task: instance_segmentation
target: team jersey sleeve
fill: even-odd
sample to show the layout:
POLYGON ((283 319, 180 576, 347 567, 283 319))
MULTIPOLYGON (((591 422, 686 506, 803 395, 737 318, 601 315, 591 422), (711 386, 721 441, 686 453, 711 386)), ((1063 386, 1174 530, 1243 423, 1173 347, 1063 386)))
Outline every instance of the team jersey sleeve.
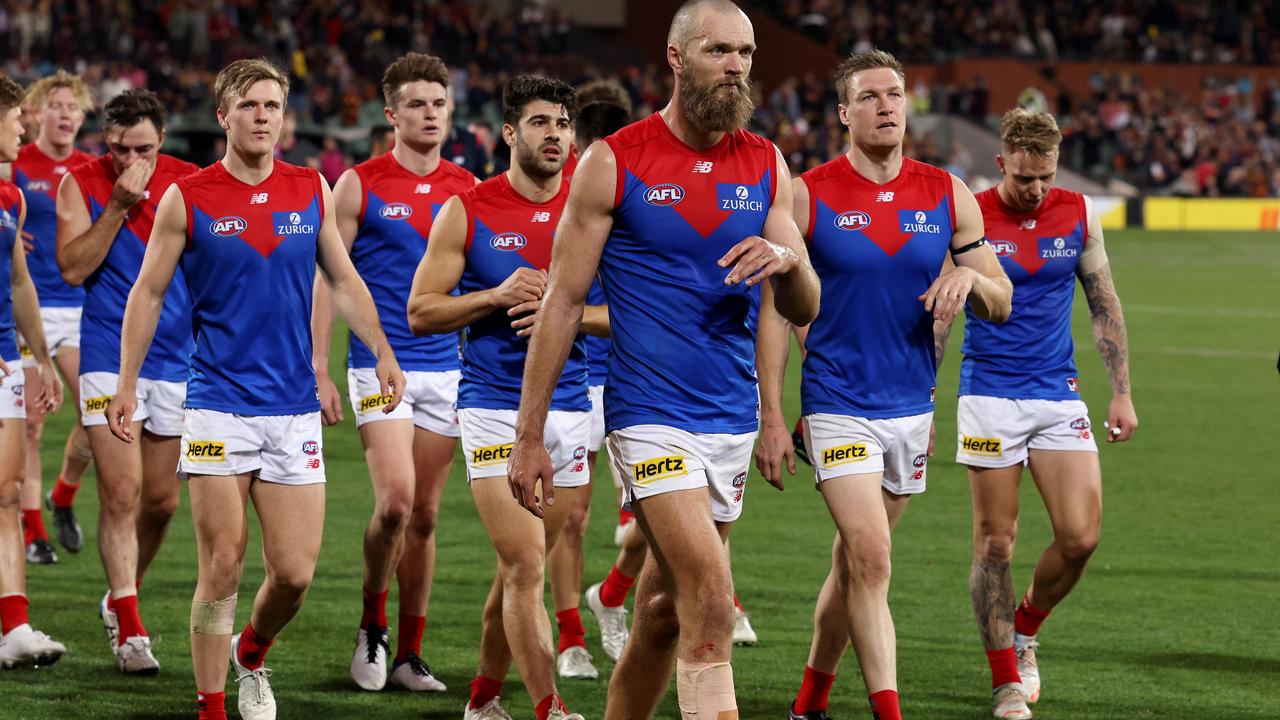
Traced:
POLYGON ((1086 223, 1086 237, 1083 249, 1080 256, 1078 271, 1080 275, 1087 275, 1098 271, 1107 266, 1109 261, 1105 249, 1100 219, 1097 215, 1091 197, 1083 195, 1086 223))

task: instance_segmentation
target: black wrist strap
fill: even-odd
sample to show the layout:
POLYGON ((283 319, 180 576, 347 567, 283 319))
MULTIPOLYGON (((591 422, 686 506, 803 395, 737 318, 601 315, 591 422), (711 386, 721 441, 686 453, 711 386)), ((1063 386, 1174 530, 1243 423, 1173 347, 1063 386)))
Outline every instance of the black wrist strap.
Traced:
POLYGON ((952 256, 956 256, 978 248, 988 243, 985 236, 958 249, 951 249, 950 252, 952 256))

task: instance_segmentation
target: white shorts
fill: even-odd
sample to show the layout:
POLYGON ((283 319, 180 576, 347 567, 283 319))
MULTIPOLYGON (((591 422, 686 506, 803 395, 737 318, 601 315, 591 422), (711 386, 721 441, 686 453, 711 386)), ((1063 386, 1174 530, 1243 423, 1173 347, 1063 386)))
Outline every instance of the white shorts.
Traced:
POLYGON ((16 362, 8 362, 9 373, 0 380, 0 420, 9 419, 26 419, 26 413, 24 395, 24 384, 25 374, 16 362))
MULTIPOLYGON (((469 481, 491 477, 506 477, 509 458, 514 444, 517 410, 471 408, 458 410, 462 430, 461 434, 469 481)), ((552 410, 548 413, 544 433, 544 442, 551 459, 554 472, 553 482, 556 487, 580 487, 590 483, 590 473, 587 464, 587 445, 590 429, 590 412, 552 410)))
MULTIPOLYGON (((156 435, 168 437, 182 436, 186 383, 139 378, 136 385, 137 405, 132 419, 143 422, 144 429, 156 435)), ((107 372, 91 372, 80 375, 81 423, 86 427, 107 425, 107 419, 104 412, 114 395, 118 381, 118 374, 107 372)))
MULTIPOLYGON (((51 357, 56 357, 61 348, 78 349, 80 345, 80 328, 82 307, 41 307, 40 311, 46 344, 51 357)), ((18 338, 24 367, 35 367, 34 356, 19 333, 18 338)))
POLYGON ((406 389, 400 404, 390 413, 382 413, 386 401, 381 393, 381 387, 373 368, 353 368, 348 370, 348 392, 357 427, 369 422, 398 419, 412 419, 415 426, 440 435, 457 438, 460 434, 456 406, 458 384, 460 379, 460 371, 406 371, 406 389))
POLYGON ((204 409, 187 408, 184 417, 178 473, 184 479, 189 475, 234 475, 253 472, 263 481, 289 485, 305 485, 325 482, 320 412, 274 416, 249 416, 204 409))
POLYGON ((591 419, 590 438, 587 446, 589 451, 597 453, 604 444, 605 434, 605 424, 603 402, 604 385, 593 385, 588 387, 591 406, 591 419))
POLYGON ((803 417, 805 441, 815 472, 815 482, 819 483, 837 477, 856 474, 882 473, 882 489, 896 495, 922 494, 926 488, 929 434, 934 414, 930 412, 917 415, 895 418, 875 419, 819 413, 803 417))
POLYGON ((1027 462, 1029 449, 1098 452, 1086 404, 1079 400, 1024 400, 982 396, 960 396, 957 409, 957 463, 987 468, 1007 467, 1027 462))
POLYGON ((635 500, 671 492, 705 487, 709 491, 713 518, 720 522, 733 522, 741 515, 743 498, 756 433, 730 434, 697 434, 668 426, 650 424, 630 426, 610 433, 607 440, 610 461, 623 483, 623 507, 628 509, 635 500))

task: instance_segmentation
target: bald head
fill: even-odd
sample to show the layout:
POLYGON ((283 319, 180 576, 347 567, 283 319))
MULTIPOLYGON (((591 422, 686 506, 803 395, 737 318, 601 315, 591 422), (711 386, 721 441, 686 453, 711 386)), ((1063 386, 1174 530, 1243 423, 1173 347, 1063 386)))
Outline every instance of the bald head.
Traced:
POLYGON ((668 46, 674 46, 683 50, 689 42, 702 34, 704 20, 708 14, 719 13, 739 15, 746 21, 745 13, 731 0, 688 0, 676 11, 671 24, 667 40, 668 46))

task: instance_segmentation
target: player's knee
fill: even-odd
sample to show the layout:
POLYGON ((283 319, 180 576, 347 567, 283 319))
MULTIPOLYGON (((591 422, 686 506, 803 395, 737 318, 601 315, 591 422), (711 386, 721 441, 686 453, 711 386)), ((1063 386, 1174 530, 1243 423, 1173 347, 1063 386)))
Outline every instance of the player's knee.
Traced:
POLYGON ((644 598, 637 597, 635 610, 636 616, 635 625, 644 627, 651 638, 664 638, 673 642, 678 638, 680 626, 674 601, 670 594, 663 592, 656 592, 644 598))
POLYGON ((408 525, 412 511, 412 501, 410 497, 395 495, 389 495, 378 502, 375 510, 374 519, 375 527, 378 532, 386 534, 399 534, 408 525))
POLYGON ((225 548, 214 548, 199 568, 201 586, 206 586, 211 594, 225 597, 236 592, 238 588, 242 567, 242 557, 240 552, 230 545, 225 548))
POLYGON ((44 425, 44 416, 40 413, 36 412, 34 413, 29 413, 26 421, 25 432, 27 441, 29 445, 38 446, 41 438, 44 425))
POLYGON ((268 573, 268 580, 274 593, 288 597, 301 598, 307 592, 311 585, 313 577, 312 569, 299 567, 273 570, 268 573))
POLYGON ((848 581, 859 585, 875 587, 888 585, 891 575, 891 544, 886 540, 868 540, 846 548, 848 581))
POLYGON ((503 578, 504 592, 510 592, 524 590, 535 586, 540 594, 544 579, 544 561, 542 549, 538 547, 536 553, 529 548, 517 552, 507 553, 501 558, 503 578))
POLYGON ((163 496, 145 498, 142 505, 141 512, 147 522, 154 524, 167 524, 176 513, 179 506, 180 499, 177 494, 168 494, 163 496))
POLYGON ((1083 564, 1088 561, 1096 549, 1099 542, 1099 532, 1095 529, 1091 528, 1067 533, 1057 539, 1057 543, 1064 559, 1068 562, 1074 564, 1083 564))
POLYGON ((141 503, 141 488, 139 483, 131 482, 114 482, 104 483, 99 480, 99 495, 102 511, 109 516, 129 516, 137 512, 141 503))
POLYGON ((20 502, 20 488, 23 481, 23 477, 20 466, 0 469, 0 511, 17 513, 20 502))
POLYGON ((978 558, 998 562, 1011 561, 1016 541, 1017 529, 1016 523, 998 523, 987 521, 982 521, 978 523, 975 539, 975 554, 978 558))
POLYGON ((437 527, 438 509, 423 505, 414 508, 408 521, 408 530, 423 540, 430 538, 434 533, 437 527))

